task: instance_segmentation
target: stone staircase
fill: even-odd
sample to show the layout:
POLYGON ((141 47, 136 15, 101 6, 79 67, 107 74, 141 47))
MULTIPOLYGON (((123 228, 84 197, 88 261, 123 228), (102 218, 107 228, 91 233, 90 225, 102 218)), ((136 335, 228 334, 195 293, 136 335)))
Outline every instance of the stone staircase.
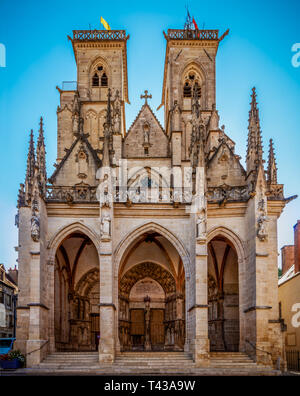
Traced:
POLYGON ((110 365, 99 364, 97 352, 57 352, 47 356, 43 362, 35 367, 21 370, 23 374, 26 373, 30 375, 55 375, 59 374, 70 375, 78 374, 87 375, 185 375, 242 375, 280 375, 281 372, 268 368, 259 366, 245 354, 240 352, 235 353, 225 352, 211 352, 210 367, 204 368, 196 367, 191 357, 187 354, 183 352, 125 352, 117 354, 114 364, 110 365))

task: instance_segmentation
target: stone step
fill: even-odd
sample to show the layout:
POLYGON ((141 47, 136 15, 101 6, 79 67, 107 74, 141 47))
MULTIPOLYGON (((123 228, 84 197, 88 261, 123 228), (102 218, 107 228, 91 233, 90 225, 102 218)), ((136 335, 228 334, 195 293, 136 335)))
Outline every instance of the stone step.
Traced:
MULTIPOLYGON (((259 369, 255 368, 247 369, 243 368, 231 369, 212 369, 214 368, 201 369, 197 368, 187 369, 148 369, 143 368, 138 370, 138 369, 133 373, 138 374, 161 375, 169 374, 178 375, 187 374, 185 375, 194 374, 192 375, 211 376, 213 375, 218 376, 275 376, 281 375, 281 372, 270 369, 259 369)), ((116 367, 113 368, 105 367, 100 368, 92 367, 88 369, 85 367, 77 367, 75 368, 71 367, 66 369, 49 368, 31 369, 21 369, 17 371, 20 373, 37 375, 54 374, 58 372, 72 375, 85 373, 83 374, 97 375, 98 374, 113 375, 127 374, 132 375, 132 369, 123 369, 116 367)))

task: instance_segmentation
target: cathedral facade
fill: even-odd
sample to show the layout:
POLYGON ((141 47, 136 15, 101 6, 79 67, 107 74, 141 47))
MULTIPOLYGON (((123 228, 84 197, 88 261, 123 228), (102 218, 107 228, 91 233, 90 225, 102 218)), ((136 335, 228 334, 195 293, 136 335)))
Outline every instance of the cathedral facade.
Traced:
POLYGON ((99 364, 113 364, 116 354, 133 351, 183 351, 192 357, 197 366, 209 367, 211 352, 245 352, 259 364, 273 366, 285 360, 277 290, 277 221, 288 199, 284 198, 282 185, 277 183, 277 170, 272 140, 267 165, 263 159, 263 149, 256 90, 252 89, 249 116, 246 169, 241 164, 233 142, 220 124, 216 103, 216 57, 219 45, 226 35, 219 37, 219 30, 198 30, 184 29, 165 32, 166 50, 161 104, 164 108, 164 127, 160 124, 149 104, 151 97, 147 90, 141 97, 143 104, 139 113, 128 131, 125 126, 125 103, 129 104, 127 72, 127 36, 125 31, 73 31, 72 44, 77 66, 77 83, 72 87, 59 88, 60 103, 57 109, 57 158, 53 174, 48 179, 46 169, 43 119, 41 118, 36 148, 31 131, 25 183, 20 185, 17 220, 19 231, 18 261, 19 265, 19 289, 16 348, 26 353, 29 367, 38 364, 49 354, 56 351, 99 351, 99 364))

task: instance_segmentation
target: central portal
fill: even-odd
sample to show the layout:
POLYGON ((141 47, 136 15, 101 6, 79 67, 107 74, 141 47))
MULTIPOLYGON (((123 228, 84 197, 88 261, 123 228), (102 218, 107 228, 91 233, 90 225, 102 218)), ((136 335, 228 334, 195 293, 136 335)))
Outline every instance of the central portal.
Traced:
POLYGON ((120 280, 119 289, 119 338, 122 351, 178 351, 183 350, 185 335, 185 326, 184 315, 185 307, 183 294, 176 291, 176 282, 172 274, 160 265, 152 263, 143 263, 134 266, 127 271, 120 280))
POLYGON ((132 350, 144 350, 148 351, 153 350, 164 350, 165 344, 165 328, 164 330, 166 298, 164 290, 160 284, 151 278, 147 277, 137 282, 132 288, 129 297, 130 325, 130 333, 132 350))

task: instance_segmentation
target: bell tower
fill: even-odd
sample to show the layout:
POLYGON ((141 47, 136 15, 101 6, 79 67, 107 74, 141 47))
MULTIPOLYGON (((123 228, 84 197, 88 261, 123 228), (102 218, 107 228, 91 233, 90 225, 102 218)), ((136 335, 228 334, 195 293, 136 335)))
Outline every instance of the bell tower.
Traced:
POLYGON ((197 92, 200 108, 204 123, 207 124, 215 108, 216 100, 216 57, 219 44, 228 33, 228 31, 219 37, 219 30, 199 30, 191 29, 190 25, 183 29, 169 29, 167 33, 163 32, 167 43, 166 51, 162 97, 162 101, 160 107, 164 105, 165 123, 167 132, 170 136, 175 125, 172 122, 172 114, 174 109, 180 109, 181 118, 179 127, 182 133, 182 160, 188 160, 189 155, 188 150, 191 140, 192 127, 191 122, 193 92, 197 92))
POLYGON ((57 161, 60 162, 64 156, 64 151, 69 149, 76 138, 76 134, 85 134, 94 150, 96 150, 101 161, 103 154, 104 128, 108 97, 108 91, 110 90, 113 107, 114 135, 119 135, 120 139, 114 138, 116 145, 115 151, 120 154, 121 146, 121 138, 125 133, 125 103, 129 103, 128 94, 127 63, 127 41, 129 37, 124 30, 113 31, 95 30, 74 30, 72 39, 69 35, 68 37, 72 44, 77 67, 77 81, 74 86, 60 89, 60 105, 57 110, 58 118, 58 148, 57 161))

